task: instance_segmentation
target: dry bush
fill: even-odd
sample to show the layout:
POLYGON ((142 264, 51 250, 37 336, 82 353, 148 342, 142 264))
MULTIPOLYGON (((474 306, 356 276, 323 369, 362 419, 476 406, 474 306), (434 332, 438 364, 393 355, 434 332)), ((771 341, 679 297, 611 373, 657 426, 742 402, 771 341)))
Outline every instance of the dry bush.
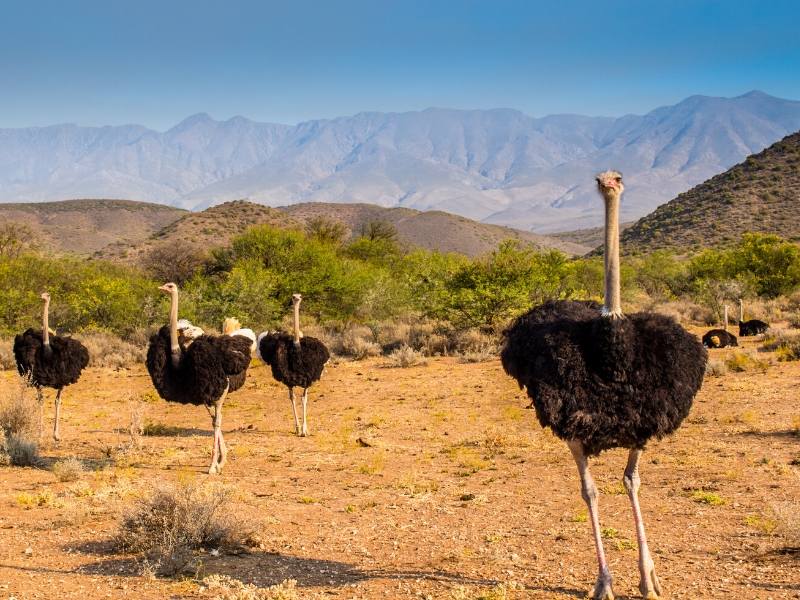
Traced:
POLYGON ((453 337, 453 346, 459 356, 460 362, 471 363, 485 362, 493 359, 497 357, 499 353, 497 338, 485 334, 475 329, 471 329, 455 333, 453 337))
POLYGON ((146 356, 146 345, 135 345, 116 336, 105 332, 94 332, 76 336, 88 349, 90 356, 89 367, 120 368, 128 368, 138 363, 143 363, 146 356))
POLYGON ((706 325, 713 325, 717 323, 717 319, 711 309, 685 300, 677 301, 654 305, 652 311, 672 317, 677 321, 681 323, 692 323, 706 325))
POLYGON ((777 530, 784 538, 787 542, 787 546, 794 549, 800 549, 800 504, 788 501, 774 504, 773 509, 777 523, 777 530))
POLYGON ((16 369, 16 362, 13 351, 13 339, 9 338, 0 338, 0 370, 12 370, 16 369))
POLYGON ((388 366, 392 367, 405 368, 416 366, 422 366, 428 364, 424 357, 420 351, 415 350, 407 345, 405 345, 393 351, 388 357, 389 362, 388 366))
POLYGON ((24 378, 19 378, 18 384, 10 390, 4 389, 0 396, 0 428, 6 437, 33 438, 38 434, 40 408, 38 402, 27 393, 29 389, 24 378))
POLYGON ((800 332, 792 332, 784 330, 775 330, 771 329, 763 341, 762 349, 768 351, 775 351, 778 361, 791 361, 800 360, 800 332))
POLYGON ((800 314, 792 314, 788 319, 788 323, 789 327, 796 329, 800 329, 800 314))
POLYGON ((372 331, 369 327, 363 326, 349 326, 342 334, 334 348, 335 353, 346 356, 359 360, 381 355, 381 347, 378 343, 374 341, 374 336, 372 331))
POLYGON ((12 435, 5 436, 0 444, 0 463, 23 467, 32 467, 39 466, 42 462, 38 452, 38 446, 36 442, 26 438, 12 435))
POLYGON ((450 352, 450 341, 442 326, 430 321, 423 321, 414 324, 410 327, 409 336, 409 345, 421 351, 427 356, 446 355, 450 352))
POLYGON ((214 600, 300 600, 300 596, 296 589, 296 580, 285 580, 280 583, 264 588, 260 588, 252 584, 246 584, 241 581, 228 576, 215 574, 205 578, 201 581, 209 590, 215 593, 214 600))
POLYGON ((410 345, 411 335, 411 325, 404 323, 392 322, 383 324, 378 329, 376 335, 376 340, 379 345, 384 348, 389 347, 399 347, 403 345, 410 345))
POLYGON ((709 359, 706 365, 706 377, 720 377, 726 375, 728 371, 728 367, 724 361, 715 359, 709 359))
POLYGON ((79 480, 81 476, 85 471, 83 463, 78 459, 74 457, 69 457, 69 458, 58 460, 51 466, 51 470, 56 477, 61 482, 70 482, 79 480))
POLYGON ((231 503, 234 497, 234 489, 216 484, 187 483, 162 488, 155 491, 148 497, 139 500, 134 508, 121 520, 116 540, 120 551, 140 554, 156 574, 173 575, 182 571, 193 563, 196 551, 201 549, 235 551, 251 544, 254 532, 253 528, 236 517, 231 503))

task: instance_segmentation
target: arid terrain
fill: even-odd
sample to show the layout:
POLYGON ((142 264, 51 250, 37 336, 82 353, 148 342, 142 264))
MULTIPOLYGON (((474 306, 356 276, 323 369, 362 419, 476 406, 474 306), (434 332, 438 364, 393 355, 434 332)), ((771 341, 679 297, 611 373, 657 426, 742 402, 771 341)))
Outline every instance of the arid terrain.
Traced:
MULTIPOLYGON (((61 443, 43 442, 45 461, 74 456, 84 461, 87 469, 77 481, 60 483, 48 468, 0 467, 0 598, 215 598, 221 593, 200 583, 211 574, 222 574, 261 588, 294 578, 299 598, 509 598, 564 599, 585 597, 597 574, 594 553, 575 466, 564 444, 539 426, 527 398, 502 371, 498 360, 470 365, 446 356, 412 368, 387 368, 385 358, 333 363, 310 395, 310 438, 295 437, 286 389, 272 380, 267 368, 255 361, 245 388, 227 399, 223 425, 231 456, 220 482, 237 488, 229 509, 238 518, 256 523, 261 546, 237 555, 206 553, 195 573, 173 579, 143 576, 135 557, 111 552, 120 516, 139 498, 163 483, 205 480, 211 446, 210 422, 204 408, 168 404, 153 397, 145 368, 126 370, 91 369, 65 393, 61 443), (132 411, 143 410, 149 433, 136 444, 128 432, 132 411)), ((786 530, 786 516, 800 511, 800 450, 798 397, 800 362, 785 363, 774 361, 766 372, 748 371, 708 377, 685 424, 676 436, 651 445, 643 456, 641 501, 665 598, 800 598, 800 554, 796 548, 800 532, 786 530)), ((635 535, 628 500, 621 483, 625 452, 616 450, 593 460, 592 469, 601 491, 601 518, 618 599, 638 598, 635 535)), ((13 394, 18 382, 15 372, 1 372, 3 393, 13 394)), ((46 430, 52 421, 52 391, 46 409, 46 430)), ((729 350, 713 350, 712 358, 725 357, 729 350)))

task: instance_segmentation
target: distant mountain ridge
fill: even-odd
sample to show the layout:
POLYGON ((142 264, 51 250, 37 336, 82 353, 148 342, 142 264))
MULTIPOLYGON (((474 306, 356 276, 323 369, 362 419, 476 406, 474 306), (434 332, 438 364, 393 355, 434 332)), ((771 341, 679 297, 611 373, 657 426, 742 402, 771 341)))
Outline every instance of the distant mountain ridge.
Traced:
POLYGON ((137 125, 110 127, 81 127, 69 125, 0 130, 0 201, 37 201, 78 197, 135 198, 197 210, 241 197, 272 206, 309 202, 371 203, 383 206, 445 211, 489 223, 544 232, 599 226, 603 208, 594 190, 593 173, 612 166, 624 172, 628 189, 621 217, 630 221, 800 127, 800 103, 754 92, 733 98, 693 96, 673 106, 660 107, 645 115, 629 115, 617 118, 558 115, 534 118, 512 109, 474 110, 431 109, 402 113, 364 113, 335 119, 309 121, 293 126, 256 122, 240 117, 218 122, 205 114, 194 115, 163 133, 137 125))
POLYGON ((800 131, 784 138, 726 171, 683 193, 626 229, 622 234, 621 245, 624 252, 647 252, 660 249, 668 249, 682 253, 706 247, 721 247, 730 246, 737 242, 745 232, 772 233, 791 240, 800 241, 800 131))

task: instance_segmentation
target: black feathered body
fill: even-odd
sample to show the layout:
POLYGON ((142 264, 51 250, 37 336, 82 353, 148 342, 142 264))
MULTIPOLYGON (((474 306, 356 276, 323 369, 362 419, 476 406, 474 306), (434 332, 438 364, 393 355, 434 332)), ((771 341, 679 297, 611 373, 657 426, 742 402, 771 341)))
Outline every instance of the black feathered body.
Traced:
POLYGON ((201 335, 187 346, 181 346, 181 357, 177 367, 172 366, 171 349, 169 326, 164 326, 151 337, 146 361, 146 365, 154 386, 160 396, 167 401, 188 404, 209 406, 221 398, 227 386, 230 392, 241 388, 245 381, 247 369, 250 363, 252 340, 242 336, 221 336, 201 335))
POLYGON ((754 336, 766 332, 769 327, 769 324, 763 321, 757 319, 753 319, 745 322, 739 322, 739 334, 741 337, 754 336))
POLYGON ((721 348, 731 346, 738 346, 738 342, 736 336, 722 329, 712 329, 702 336, 702 341, 703 345, 708 348, 721 348))
POLYGON ((36 387, 45 387, 60 389, 77 382, 83 370, 89 364, 89 353, 86 347, 79 341, 67 336, 49 336, 50 347, 49 351, 44 347, 42 331, 29 329, 16 337, 13 349, 19 373, 25 377, 29 377, 32 385, 36 387))
POLYGON ((307 388, 320 379, 326 364, 330 358, 330 354, 326 346, 318 339, 311 337, 302 337, 298 346, 291 335, 284 333, 270 333, 262 336, 258 345, 259 355, 264 362, 270 366, 274 378, 290 388, 295 387, 307 388))
POLYGON ((700 341, 677 324, 672 318, 660 314, 639 313, 613 319, 601 316, 595 303, 557 301, 543 304, 518 318, 506 332, 501 357, 504 369, 524 387, 532 400, 541 426, 550 427, 562 440, 579 440, 588 456, 616 447, 643 448, 651 438, 659 438, 676 430, 690 410, 693 399, 702 384, 708 354, 700 341))

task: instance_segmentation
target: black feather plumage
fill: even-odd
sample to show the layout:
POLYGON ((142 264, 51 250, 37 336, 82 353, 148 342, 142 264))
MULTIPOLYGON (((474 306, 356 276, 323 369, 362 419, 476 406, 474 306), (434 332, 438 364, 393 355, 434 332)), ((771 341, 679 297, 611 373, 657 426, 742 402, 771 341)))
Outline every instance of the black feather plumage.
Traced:
POLYGON ((769 324, 761 320, 755 319, 743 322, 739 321, 739 333, 740 337, 753 336, 764 333, 769 329, 769 324))
POLYGON ((251 358, 251 340, 241 336, 219 336, 203 335, 194 340, 188 347, 181 346, 181 358, 177 368, 172 365, 169 326, 164 326, 151 337, 146 362, 147 368, 154 386, 161 397, 167 401, 188 404, 209 406, 222 397, 227 385, 230 391, 234 391, 243 385, 251 358))
POLYGON ((274 378, 288 387, 296 387, 307 388, 320 379, 326 364, 331 356, 325 344, 314 337, 301 337, 299 348, 295 343, 292 335, 280 332, 264 334, 259 341, 258 349, 260 358, 270 366, 274 378))
POLYGON ((505 333, 501 356, 503 367, 527 392, 533 401, 539 422, 564 440, 579 440, 588 456, 616 447, 643 448, 651 438, 659 438, 674 431, 687 415, 704 376, 707 353, 701 343, 669 317, 657 314, 639 313, 614 319, 601 316, 596 303, 557 301, 546 303, 519 317, 505 333))
POLYGON ((79 341, 67 336, 49 336, 50 350, 46 349, 43 343, 42 331, 29 329, 23 333, 16 336, 13 349, 18 370, 21 375, 30 378, 32 386, 61 389, 78 381, 83 370, 89 363, 89 353, 86 347, 79 341))
POLYGON ((708 348, 720 348, 732 346, 738 346, 738 341, 735 335, 722 329, 712 329, 705 333, 702 338, 703 345, 708 348))

